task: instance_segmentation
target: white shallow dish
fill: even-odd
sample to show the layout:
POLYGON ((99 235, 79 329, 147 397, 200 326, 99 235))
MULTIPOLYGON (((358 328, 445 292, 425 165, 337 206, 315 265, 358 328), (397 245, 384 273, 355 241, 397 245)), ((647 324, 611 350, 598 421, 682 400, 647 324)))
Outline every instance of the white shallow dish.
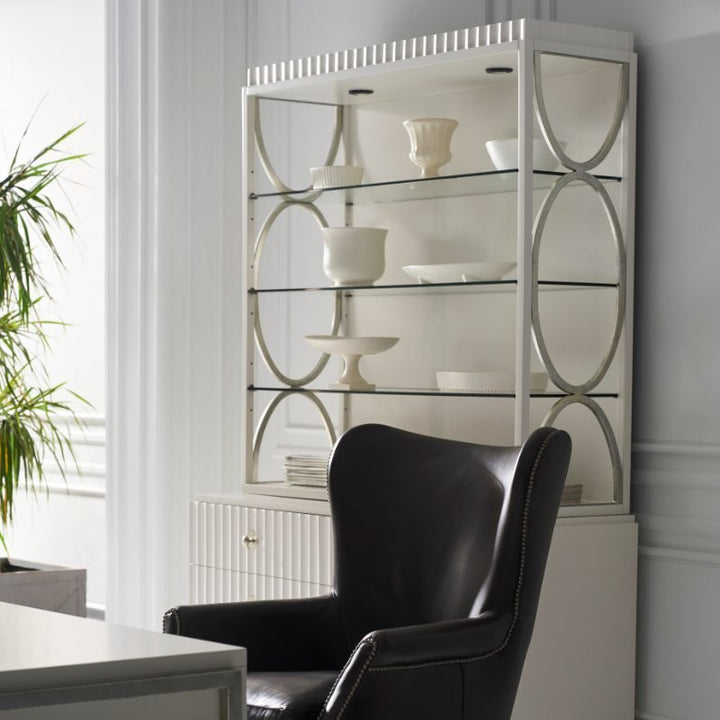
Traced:
MULTIPOLYGON (((462 371, 437 371, 436 376, 437 385, 440 390, 450 392, 483 393, 493 393, 502 394, 515 392, 515 373, 511 371, 468 372, 462 371)), ((547 388, 548 377, 545 372, 531 372, 530 377, 530 392, 542 392, 547 388)))
POLYGON ((378 353, 390 348, 398 342, 398 337, 346 337, 323 335, 309 335, 304 338, 308 343, 326 353, 332 354, 355 355, 365 355, 378 353))
POLYGON ((492 281, 499 280, 516 267, 517 262, 471 262, 469 263, 451 263, 424 265, 409 265, 402 268, 405 273, 416 279, 422 284, 454 282, 492 281))
POLYGON ((311 181, 314 189, 319 189, 359 185, 361 183, 364 171, 364 167, 347 165, 337 165, 333 166, 327 166, 315 167, 310 169, 311 181))

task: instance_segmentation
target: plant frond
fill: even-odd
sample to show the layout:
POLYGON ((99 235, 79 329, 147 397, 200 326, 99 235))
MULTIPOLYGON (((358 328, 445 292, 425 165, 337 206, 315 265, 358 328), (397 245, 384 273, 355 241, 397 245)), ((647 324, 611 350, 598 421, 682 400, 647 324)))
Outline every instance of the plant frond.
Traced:
POLYGON ((85 155, 64 152, 62 144, 83 125, 76 125, 42 148, 23 164, 18 160, 29 128, 28 123, 15 150, 6 176, 0 180, 0 543, 7 550, 2 532, 12 521, 16 490, 22 486, 34 494, 47 487, 44 460, 53 460, 64 478, 67 462, 77 463, 69 431, 69 423, 81 424, 74 409, 78 404, 89 405, 81 396, 65 387, 64 383, 48 383, 44 365, 37 352, 49 347, 44 327, 65 323, 38 318, 38 303, 45 297, 49 298, 48 288, 33 243, 37 240, 48 249, 57 266, 63 267, 56 231, 75 234, 73 221, 49 196, 50 188, 61 187, 59 182, 63 169, 70 163, 84 160, 85 155))

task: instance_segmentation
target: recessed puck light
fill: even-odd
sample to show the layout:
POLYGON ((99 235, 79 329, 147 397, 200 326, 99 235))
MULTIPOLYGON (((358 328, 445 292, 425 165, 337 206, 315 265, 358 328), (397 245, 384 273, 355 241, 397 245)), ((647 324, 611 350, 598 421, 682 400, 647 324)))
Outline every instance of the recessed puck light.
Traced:
POLYGON ((369 95, 373 94, 374 90, 366 88, 353 88, 348 91, 349 94, 354 96, 369 95))
POLYGON ((486 74, 509 74, 513 72, 513 68, 506 66, 494 66, 486 68, 486 74))

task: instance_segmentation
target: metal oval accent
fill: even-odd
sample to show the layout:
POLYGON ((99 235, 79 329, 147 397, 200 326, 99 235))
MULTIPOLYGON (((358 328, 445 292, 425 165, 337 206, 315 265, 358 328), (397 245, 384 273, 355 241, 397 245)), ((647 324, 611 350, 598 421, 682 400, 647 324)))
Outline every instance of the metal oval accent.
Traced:
POLYGON ((252 466, 252 479, 256 482, 258 467, 260 450, 262 445, 263 437, 270 419, 275 410, 284 399, 292 395, 305 397, 317 407, 323 422, 331 448, 335 444, 337 439, 334 427, 331 419, 327 410, 322 402, 315 393, 309 391, 305 392, 299 392, 291 390, 286 390, 275 395, 264 411, 261 417, 253 439, 252 466))
POLYGON ((581 395, 571 395, 560 399, 553 405, 542 421, 541 426, 552 426, 560 413, 569 406, 575 404, 580 404, 588 408, 599 423, 609 451, 613 477, 613 502, 617 502, 621 499, 623 479, 622 464, 616 439, 612 428, 606 414, 594 399, 581 395))
POLYGON ((538 213, 533 231, 531 311, 531 326, 536 349, 553 383, 566 392, 573 394, 585 394, 594 388, 606 374, 615 355, 621 335, 624 322, 626 286, 626 256, 621 226, 612 202, 603 185, 593 176, 583 172, 572 172, 564 175, 557 180, 544 200, 538 213), (570 183, 576 181, 581 181, 591 186, 600 197, 604 209, 609 220, 616 250, 617 274, 617 296, 615 325, 608 351, 593 374, 585 383, 574 385, 562 377, 551 359, 542 330, 539 308, 539 297, 538 268, 542 237, 546 222, 555 200, 561 191, 570 183))
MULTIPOLYGON (((588 171, 600 164, 607 156, 614 144, 621 128, 627 107, 629 95, 629 64, 610 60, 603 61, 593 58, 599 62, 606 62, 620 66, 620 86, 613 118, 607 134, 598 150, 588 161, 578 161, 573 159, 565 153, 553 132, 547 111, 543 89, 543 82, 541 70, 541 58, 542 54, 555 55, 564 55, 560 53, 548 53, 541 51, 535 51, 533 57, 534 87, 534 100, 536 113, 542 134, 552 151, 563 166, 576 171, 588 171)), ((568 57, 580 57, 582 56, 566 55, 568 57)))
MULTIPOLYGON (((301 192, 305 191, 310 194, 301 200, 312 203, 323 191, 314 190, 311 186, 297 190, 292 189, 281 180, 270 160, 263 137, 259 107, 259 100, 255 97, 255 119, 254 130, 255 140, 258 156, 266 174, 275 189, 279 192, 284 193, 301 192)), ((341 141, 344 121, 344 108, 341 104, 336 107, 335 126, 329 150, 323 165, 332 165, 335 161, 341 141)))
POLYGON ((259 283, 259 271, 262 255, 270 230, 277 219, 283 212, 289 208, 297 208, 305 210, 313 214, 320 228, 328 227, 328 223, 324 215, 317 206, 309 202, 299 202, 286 200, 277 205, 267 216, 259 232, 253 253, 253 286, 258 289, 259 283))
MULTIPOLYGON (((259 351, 266 365, 278 380, 291 387, 301 387, 315 379, 322 371, 330 358, 329 354, 323 353, 316 364, 305 376, 298 378, 293 378, 283 373, 273 359, 265 340, 260 317, 260 308, 259 297, 256 293, 250 296, 253 305, 252 310, 254 332, 259 351)), ((314 215, 320 227, 327 227, 328 223, 321 211, 314 204, 285 201, 274 208, 267 217, 259 233, 253 256, 253 285, 256 289, 259 284, 259 272, 262 255, 270 230, 277 218, 282 212, 290 207, 301 208, 310 212, 314 215)), ((338 333, 342 317, 342 299, 341 292, 334 292, 334 303, 330 334, 334 335, 338 333)))

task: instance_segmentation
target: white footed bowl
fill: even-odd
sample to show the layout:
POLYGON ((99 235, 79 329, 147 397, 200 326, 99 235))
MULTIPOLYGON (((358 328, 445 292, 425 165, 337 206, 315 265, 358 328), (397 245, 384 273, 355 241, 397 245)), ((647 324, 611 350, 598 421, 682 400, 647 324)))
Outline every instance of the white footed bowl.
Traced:
POLYGON ((364 167, 348 165, 338 165, 334 166, 327 166, 315 167, 310 169, 311 180, 313 188, 319 189, 359 185, 361 183, 364 171, 364 167))
MULTIPOLYGON (((518 146, 518 138, 510 138, 512 139, 492 140, 485 143, 486 149, 495 168, 500 171, 504 170, 517 169, 519 165, 518 146)), ((551 171, 557 171, 559 164, 543 138, 533 138, 533 166, 534 170, 551 171)), ((561 141, 560 145, 564 152, 567 142, 561 141)))
POLYGON ((337 382, 331 384, 331 387, 348 390, 373 390, 376 386, 367 382, 360 372, 359 363, 362 355, 375 354, 389 349, 397 343, 398 337, 345 337, 322 335, 309 335, 304 338, 309 344, 325 353, 342 355, 344 363, 342 375, 337 382))
POLYGON ((448 118, 419 118, 404 121, 403 124, 407 131, 411 142, 410 160, 421 169, 421 177, 435 177, 439 175, 439 168, 451 160, 450 144, 452 135, 458 125, 458 121, 448 118))
POLYGON ((323 268, 326 276, 337 286, 369 285, 382 276, 385 269, 385 240, 388 230, 379 228, 353 227, 331 227, 322 229, 324 241, 323 268))

